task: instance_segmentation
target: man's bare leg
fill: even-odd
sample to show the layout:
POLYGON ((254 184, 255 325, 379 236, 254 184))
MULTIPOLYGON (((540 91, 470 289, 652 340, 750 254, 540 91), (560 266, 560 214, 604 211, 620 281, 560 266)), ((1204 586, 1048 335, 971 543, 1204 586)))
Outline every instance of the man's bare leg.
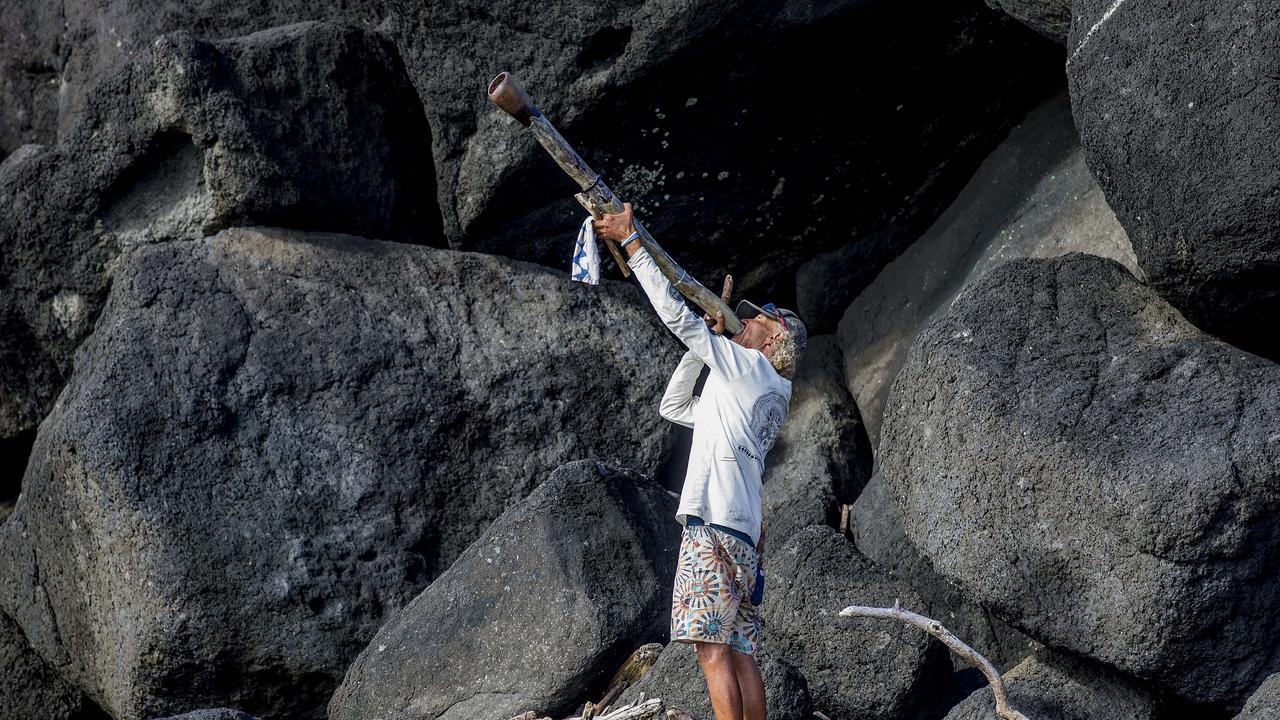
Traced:
POLYGON ((764 720, 766 707, 765 692, 763 682, 756 659, 750 655, 732 650, 731 654, 742 699, 742 720, 764 720))
POLYGON ((732 656, 733 652, 727 644, 710 642, 695 642, 699 663, 705 675, 716 720, 742 720, 742 698, 738 683, 736 668, 732 656))

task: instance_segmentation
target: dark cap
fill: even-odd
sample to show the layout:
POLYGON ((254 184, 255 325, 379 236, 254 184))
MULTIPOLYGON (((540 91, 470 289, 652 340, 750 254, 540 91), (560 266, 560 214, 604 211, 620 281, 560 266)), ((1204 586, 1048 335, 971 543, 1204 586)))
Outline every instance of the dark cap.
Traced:
POLYGON ((785 328, 793 333, 797 348, 802 349, 807 345, 807 330, 804 324, 796 314, 790 310, 776 307, 773 303, 767 303, 763 306, 758 306, 744 299, 737 306, 735 313, 739 318, 744 320, 753 318, 761 314, 769 316, 783 324, 785 328))

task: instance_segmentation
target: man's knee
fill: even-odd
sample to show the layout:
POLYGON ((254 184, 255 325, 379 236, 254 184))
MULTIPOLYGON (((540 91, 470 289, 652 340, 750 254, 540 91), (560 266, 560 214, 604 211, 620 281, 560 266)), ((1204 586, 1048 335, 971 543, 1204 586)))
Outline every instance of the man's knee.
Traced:
POLYGON ((708 663, 733 662, 730 654, 732 651, 729 645, 724 643, 708 642, 696 642, 695 649, 698 655, 699 662, 704 665, 708 663))

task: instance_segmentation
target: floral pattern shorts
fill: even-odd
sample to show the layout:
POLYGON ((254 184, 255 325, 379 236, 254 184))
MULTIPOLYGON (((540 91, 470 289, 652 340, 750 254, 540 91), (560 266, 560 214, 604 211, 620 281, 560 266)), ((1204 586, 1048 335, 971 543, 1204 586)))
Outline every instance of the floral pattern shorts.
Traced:
POLYGON ((757 608, 751 603, 760 555, 747 542, 708 525, 684 526, 672 597, 671 640, 691 643, 697 641, 723 643, 744 654, 754 655, 760 640, 763 623, 757 608))

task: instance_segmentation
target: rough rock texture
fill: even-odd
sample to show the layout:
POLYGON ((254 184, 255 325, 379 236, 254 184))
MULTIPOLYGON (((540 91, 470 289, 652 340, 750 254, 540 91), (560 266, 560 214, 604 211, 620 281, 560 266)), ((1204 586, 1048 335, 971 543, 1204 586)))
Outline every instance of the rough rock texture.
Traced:
POLYGON ((1280 427, 1280 367, 1204 335, 1115 261, 1080 254, 1045 260, 1015 260, 995 268, 964 290, 947 313, 920 334, 890 393, 879 462, 913 544, 967 595, 1037 639, 1157 682, 1194 702, 1237 702, 1280 666, 1280 607, 1274 600, 1280 589, 1280 492, 1275 435, 1280 427))
POLYGON ((897 598, 907 607, 922 605, 920 599, 910 588, 881 574, 835 528, 813 524, 793 534, 786 544, 765 552, 767 584, 760 610, 764 624, 760 647, 799 668, 808 684, 814 708, 833 718, 902 720, 924 716, 946 685, 950 668, 941 645, 924 633, 901 624, 839 617, 838 612, 849 605, 892 606, 897 598))
POLYGON ((1153 287, 1195 325, 1242 348, 1275 359, 1280 358, 1280 336, 1273 331, 1280 319, 1280 232, 1280 153, 1275 152, 1275 139, 1280 132, 1280 76, 1273 71, 1280 62, 1280 2, 1191 0, 1174 3, 1115 2, 1111 0, 1076 0, 1067 68, 1072 104, 1088 163, 1133 243, 1134 250, 1153 287))
MULTIPOLYGON (((959 195, 926 233, 891 263, 843 312, 838 334, 844 353, 846 380, 875 444, 879 439, 881 416, 889 388, 916 334, 939 312, 943 312, 963 287, 999 263, 1018 257, 1045 257, 1080 251, 1113 258, 1140 274, 1128 240, 1084 162, 1065 92, 1034 109, 984 162, 959 195)), ((800 275, 801 308, 817 312, 826 297, 819 267, 840 259, 836 257, 816 259, 805 267, 818 275, 810 279, 803 269, 800 275)))
MULTIPOLYGON (((1010 704, 1029 718, 1037 720, 1156 720, 1160 709, 1156 696, 1137 683, 1101 666, 1042 650, 1002 675, 1010 704)), ((945 715, 947 720, 992 720, 995 716, 995 702, 989 686, 975 692, 945 715)))
POLYGON ((1273 720, 1280 717, 1280 674, 1276 674, 1267 679, 1251 696, 1241 712, 1234 720, 1273 720))
POLYGON ((30 646, 20 627, 4 613, 0 611, 0 718, 16 720, 35 718, 42 720, 88 720, 100 717, 101 711, 78 691, 60 678, 57 674, 30 646))
MULTIPOLYGON (((993 616, 990 612, 966 598, 955 585, 938 575, 929 562, 911 543, 904 531, 901 515, 880 473, 876 473, 859 495, 852 508, 850 524, 855 546, 886 575, 912 588, 925 603, 920 607, 910 609, 942 622, 945 627, 1001 668, 1012 668, 1031 652, 1032 642, 1024 635, 993 616)), ((952 667, 959 672, 971 667, 968 662, 951 653, 952 667)))
POLYGON ((985 0, 988 6, 1003 11, 1038 32, 1061 45, 1066 45, 1072 21, 1072 0, 985 0))
MULTIPOLYGON (((689 643, 675 642, 667 645, 652 668, 639 682, 622 693, 610 709, 637 702, 642 694, 646 698, 659 697, 667 708, 679 708, 692 716, 695 720, 715 720, 704 672, 700 667, 695 647, 689 643)), ((791 664, 760 649, 756 656, 765 688, 767 720, 813 720, 811 700, 806 682, 801 673, 791 664)))
POLYGON ((225 708, 215 708, 197 710, 182 714, 159 719, 157 720, 259 720, 254 717, 241 711, 225 708))
POLYGON ((33 428, 50 408, 71 368, 72 353, 92 328, 109 286, 116 256, 123 246, 181 238, 198 238, 232 224, 264 223, 351 233, 410 242, 439 241, 439 216, 429 198, 436 192, 427 145, 431 132, 393 45, 379 36, 350 27, 308 23, 274 29, 234 40, 210 44, 186 33, 163 37, 88 96, 84 123, 58 147, 25 146, 0 165, 0 438, 14 438, 33 428))
POLYGON ((355 659, 329 704, 328 720, 509 718, 531 709, 541 716, 564 717, 586 697, 598 697, 615 669, 640 645, 666 637, 670 615, 670 580, 674 575, 681 528, 672 518, 677 502, 648 477, 585 459, 562 466, 526 498, 510 507, 431 585, 381 627, 366 649, 355 659))
POLYGON ((112 294, 91 338, 77 352, 76 371, 40 430, 16 509, 0 527, 0 608, 17 620, 39 654, 120 720, 203 707, 232 706, 266 717, 317 718, 346 667, 393 611, 410 601, 507 507, 569 458, 597 457, 653 472, 667 445, 667 429, 657 413, 634 413, 661 395, 664 379, 648 372, 650 362, 675 362, 678 346, 634 287, 611 282, 589 288, 547 268, 488 256, 344 236, 263 229, 228 229, 209 239, 137 246, 122 257, 112 294))
POLYGON ((799 362, 787 419, 769 456, 763 482, 762 515, 769 525, 765 548, 781 546, 795 531, 812 524, 839 525, 841 505, 852 503, 870 476, 872 456, 858 411, 844 386, 842 360, 834 336, 818 336, 811 339, 799 362))

